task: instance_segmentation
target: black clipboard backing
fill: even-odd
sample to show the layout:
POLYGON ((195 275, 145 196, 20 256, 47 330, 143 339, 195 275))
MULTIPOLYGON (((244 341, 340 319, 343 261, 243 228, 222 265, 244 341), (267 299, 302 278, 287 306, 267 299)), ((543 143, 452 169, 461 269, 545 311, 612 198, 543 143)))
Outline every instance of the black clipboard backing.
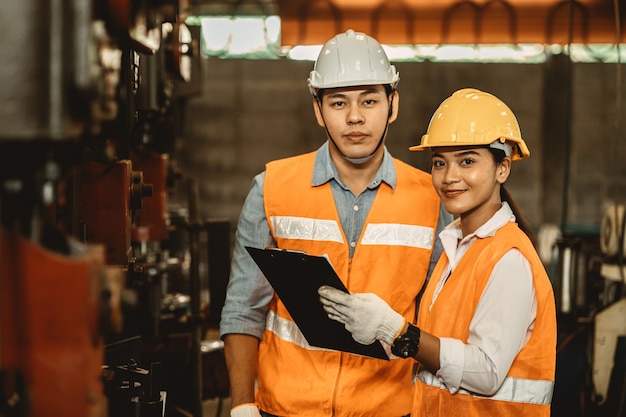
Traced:
POLYGON ((300 252, 276 249, 262 249, 245 247, 272 286, 310 345, 325 348, 343 351, 375 358, 389 360, 379 340, 367 346, 356 342, 342 324, 329 318, 325 312, 319 300, 318 288, 323 285, 329 285, 342 290, 348 292, 329 262, 325 257, 308 255, 300 252))

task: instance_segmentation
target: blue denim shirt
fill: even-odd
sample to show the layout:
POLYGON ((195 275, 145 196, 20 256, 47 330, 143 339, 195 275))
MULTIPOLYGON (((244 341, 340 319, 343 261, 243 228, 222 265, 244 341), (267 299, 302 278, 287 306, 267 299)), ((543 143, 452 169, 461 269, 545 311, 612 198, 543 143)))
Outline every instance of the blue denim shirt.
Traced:
MULTIPOLYGON (((258 247, 276 247, 276 243, 271 236, 268 221, 265 214, 263 195, 263 187, 265 176, 265 171, 254 178, 251 188, 242 208, 235 236, 235 243, 226 300, 221 315, 220 332, 222 337, 231 333, 249 334, 261 338, 265 328, 265 319, 269 304, 274 293, 272 288, 245 249, 245 246, 258 247)), ((392 189, 396 187, 396 173, 392 158, 385 147, 382 164, 373 180, 363 192, 357 196, 341 181, 336 168, 331 159, 327 141, 317 151, 312 180, 312 186, 318 186, 330 182, 343 230, 348 240, 352 256, 380 184, 385 181, 392 189)), ((428 274, 429 277, 442 251, 441 241, 436 237, 428 274)), ((435 237, 452 220, 451 216, 444 210, 442 205, 435 237)))

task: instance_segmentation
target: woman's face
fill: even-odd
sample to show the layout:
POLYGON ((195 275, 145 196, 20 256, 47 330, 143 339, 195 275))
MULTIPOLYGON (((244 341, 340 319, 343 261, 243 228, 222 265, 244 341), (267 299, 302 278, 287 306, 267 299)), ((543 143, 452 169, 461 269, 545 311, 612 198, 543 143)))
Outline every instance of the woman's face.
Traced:
POLYGON ((500 189, 510 173, 510 158, 506 158, 498 165, 488 148, 482 147, 439 147, 433 149, 432 162, 432 182, 447 211, 451 214, 460 216, 463 233, 465 235, 474 231, 492 217, 501 206, 500 189))

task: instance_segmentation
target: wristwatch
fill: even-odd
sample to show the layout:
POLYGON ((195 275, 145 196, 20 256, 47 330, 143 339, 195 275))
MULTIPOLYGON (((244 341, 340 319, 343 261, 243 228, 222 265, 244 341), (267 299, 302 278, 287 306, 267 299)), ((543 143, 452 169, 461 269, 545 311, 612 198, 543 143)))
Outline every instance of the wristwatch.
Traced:
POLYGON ((397 356, 404 359, 415 356, 418 352, 421 332, 419 328, 408 322, 408 327, 406 332, 395 339, 391 347, 391 352, 397 356))

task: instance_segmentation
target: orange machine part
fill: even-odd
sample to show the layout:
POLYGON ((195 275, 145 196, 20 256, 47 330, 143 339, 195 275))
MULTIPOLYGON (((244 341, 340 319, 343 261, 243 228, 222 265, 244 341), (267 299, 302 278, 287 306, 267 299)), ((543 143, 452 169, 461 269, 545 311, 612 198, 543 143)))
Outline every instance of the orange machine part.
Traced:
POLYGON ((154 154, 149 156, 137 155, 132 157, 133 166, 133 170, 143 172, 143 177, 145 182, 152 185, 152 196, 144 198, 132 231, 132 240, 137 242, 142 241, 159 241, 164 240, 168 237, 167 232, 168 221, 167 202, 167 186, 166 182, 169 158, 168 154, 154 154))
POLYGON ((103 358, 103 345, 99 336, 98 321, 100 286, 100 268, 104 257, 102 247, 93 247, 77 260, 52 253, 15 234, 0 231, 0 328, 2 332, 0 339, 0 365, 6 374, 20 375, 24 383, 25 391, 18 401, 26 402, 29 417, 59 416, 68 417, 104 417, 107 413, 107 402, 104 396, 101 378, 103 358))
POLYGON ((91 162, 83 166, 80 175, 80 202, 79 215, 80 221, 86 225, 86 242, 103 244, 106 248, 106 263, 112 265, 127 265, 130 251, 131 218, 130 197, 132 166, 131 160, 120 160, 107 165, 91 162))

